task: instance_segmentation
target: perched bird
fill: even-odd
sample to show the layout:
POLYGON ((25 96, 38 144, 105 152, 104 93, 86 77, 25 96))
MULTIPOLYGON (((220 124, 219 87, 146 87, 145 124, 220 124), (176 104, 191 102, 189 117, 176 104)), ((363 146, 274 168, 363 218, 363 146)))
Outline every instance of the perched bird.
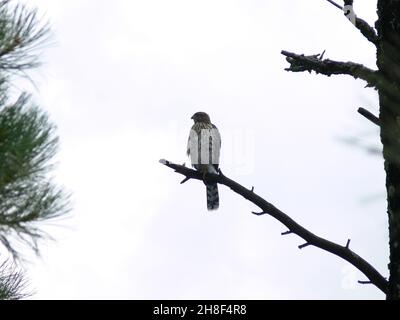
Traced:
MULTIPOLYGON (((221 143, 221 136, 216 126, 211 123, 209 115, 204 112, 197 112, 190 118, 194 120, 194 123, 191 129, 188 141, 187 150, 187 155, 190 157, 192 166, 197 170, 203 173, 203 178, 208 173, 217 173, 219 162, 221 143)), ((207 195, 207 210, 216 210, 219 206, 219 200, 218 187, 217 183, 207 183, 205 180, 207 195)))

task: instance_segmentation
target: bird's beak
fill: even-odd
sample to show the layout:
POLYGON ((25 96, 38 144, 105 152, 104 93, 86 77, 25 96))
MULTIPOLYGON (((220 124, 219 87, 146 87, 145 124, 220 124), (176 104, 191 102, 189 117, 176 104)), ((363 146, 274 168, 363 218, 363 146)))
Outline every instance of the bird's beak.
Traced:
POLYGON ((192 116, 191 119, 194 119, 194 116, 192 116))

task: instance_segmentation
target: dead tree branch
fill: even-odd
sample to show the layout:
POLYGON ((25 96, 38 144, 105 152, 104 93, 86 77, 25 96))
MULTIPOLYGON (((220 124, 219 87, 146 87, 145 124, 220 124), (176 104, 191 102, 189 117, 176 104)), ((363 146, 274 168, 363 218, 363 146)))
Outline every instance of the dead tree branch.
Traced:
MULTIPOLYGON (((254 214, 261 215, 268 214, 276 219, 286 226, 290 232, 296 234, 300 237, 305 240, 305 244, 298 246, 301 248, 311 245, 336 255, 347 261, 363 273, 369 280, 373 284, 386 294, 388 284, 387 280, 371 265, 365 260, 355 253, 349 248, 349 242, 344 246, 342 246, 320 237, 307 230, 273 205, 258 195, 253 191, 244 187, 238 183, 228 178, 220 170, 220 174, 207 174, 206 178, 207 182, 215 182, 227 186, 235 192, 251 202, 260 208, 262 212, 254 214)), ((176 172, 185 176, 185 180, 191 179, 195 179, 203 181, 203 175, 199 172, 181 165, 175 164, 166 160, 160 160, 161 163, 172 169, 176 172)), ((283 233, 288 235, 288 232, 283 233)))
MULTIPOLYGON (((365 38, 371 42, 376 46, 378 46, 378 38, 376 30, 372 27, 364 20, 356 16, 356 23, 355 25, 358 30, 362 33, 365 38)), ((331 0, 326 0, 329 2, 333 5, 339 9, 343 11, 343 7, 331 0)))
POLYGON ((326 0, 336 7, 341 10, 344 10, 342 9, 344 8, 335 2, 331 0, 326 0))
POLYGON ((367 87, 372 87, 383 92, 395 103, 400 104, 400 91, 398 87, 390 81, 388 81, 380 71, 370 69, 361 64, 350 62, 344 62, 327 59, 322 59, 323 55, 325 51, 321 54, 310 55, 298 54, 282 50, 281 54, 285 56, 290 65, 289 67, 284 70, 294 72, 314 71, 318 74, 322 74, 327 76, 336 75, 349 75, 357 79, 361 79, 367 82, 367 87))
POLYGON ((314 71, 318 74, 322 74, 327 76, 343 74, 349 75, 357 79, 361 79, 367 82, 368 86, 372 87, 376 87, 380 78, 378 72, 368 68, 360 64, 352 62, 344 62, 327 59, 322 59, 322 54, 310 55, 298 54, 282 50, 281 54, 287 57, 286 60, 290 63, 290 67, 285 69, 286 71, 299 72, 309 71, 308 72, 314 71))
POLYGON ((369 111, 361 107, 358 109, 358 113, 359 113, 369 120, 373 123, 377 125, 378 126, 380 126, 380 121, 378 117, 373 114, 369 111))

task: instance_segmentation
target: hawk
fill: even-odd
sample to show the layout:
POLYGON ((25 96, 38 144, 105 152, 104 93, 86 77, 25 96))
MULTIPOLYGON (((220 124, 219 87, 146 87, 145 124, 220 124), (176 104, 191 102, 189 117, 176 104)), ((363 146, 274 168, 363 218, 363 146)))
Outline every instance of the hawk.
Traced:
MULTIPOLYGON (((194 122, 190 132, 187 148, 187 154, 190 158, 192 166, 197 170, 203 173, 203 177, 208 173, 212 173, 217 174, 218 169, 221 144, 221 136, 216 126, 211 123, 209 115, 204 112, 196 112, 191 118, 194 122)), ((219 200, 218 187, 217 183, 206 183, 205 181, 207 194, 207 210, 216 210, 219 206, 219 200)))

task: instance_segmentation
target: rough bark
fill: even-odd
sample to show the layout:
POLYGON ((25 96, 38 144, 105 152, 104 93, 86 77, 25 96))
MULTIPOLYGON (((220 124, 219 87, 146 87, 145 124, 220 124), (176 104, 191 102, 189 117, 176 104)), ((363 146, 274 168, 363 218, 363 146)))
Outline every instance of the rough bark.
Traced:
POLYGON ((379 45, 377 47, 377 65, 381 74, 395 89, 390 95, 386 90, 379 89, 380 112, 379 116, 381 131, 381 139, 383 146, 384 166, 386 173, 387 205, 388 218, 389 222, 389 235, 390 257, 389 269, 390 275, 387 295, 387 299, 392 300, 400 300, 400 103, 400 0, 378 0, 378 20, 376 23, 376 27, 378 34, 379 45))

